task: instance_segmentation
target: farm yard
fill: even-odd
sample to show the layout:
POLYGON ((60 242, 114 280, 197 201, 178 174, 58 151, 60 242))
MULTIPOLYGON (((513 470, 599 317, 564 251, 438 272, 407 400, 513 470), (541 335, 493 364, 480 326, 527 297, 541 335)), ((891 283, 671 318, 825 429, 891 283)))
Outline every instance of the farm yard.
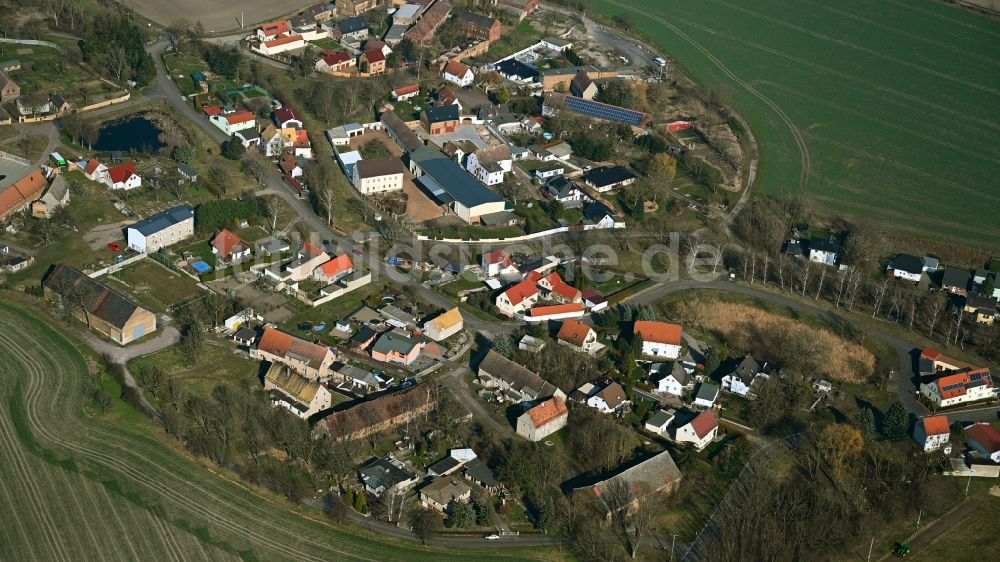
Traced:
POLYGON ((1000 223, 995 215, 1000 202, 1000 186, 992 175, 1000 161, 1000 115, 996 112, 1000 83, 1000 28, 994 20, 929 0, 909 2, 786 2, 768 0, 685 2, 678 0, 593 0, 596 10, 607 16, 625 16, 633 30, 658 43, 688 76, 706 85, 749 121, 761 145, 761 161, 756 189, 769 194, 800 196, 831 212, 883 223, 900 234, 997 249, 1000 245, 1000 223))
MULTIPOLYGON (((68 339, 21 308, 0 304, 0 350, 12 359, 0 365, 4 408, 0 409, 0 447, 7 461, 0 468, 0 518, 11 523, 0 527, 0 544, 5 545, 5 557, 18 560, 122 559, 161 559, 165 557, 188 560, 260 559, 275 560, 436 560, 444 556, 444 550, 391 542, 327 524, 313 515, 278 503, 205 468, 160 442, 160 430, 117 398, 116 388, 106 387, 115 396, 106 414, 83 411, 82 383, 95 358, 86 358, 68 339)), ((516 549, 502 552, 471 549, 462 553, 465 560, 528 559, 528 552, 516 549)))

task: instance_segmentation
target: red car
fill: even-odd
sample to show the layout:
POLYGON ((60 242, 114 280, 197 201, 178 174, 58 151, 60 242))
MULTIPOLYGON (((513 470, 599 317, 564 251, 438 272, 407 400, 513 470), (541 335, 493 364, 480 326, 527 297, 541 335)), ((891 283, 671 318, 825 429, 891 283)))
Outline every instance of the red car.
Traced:
POLYGON ((108 248, 117 253, 121 251, 121 247, 116 243, 114 242, 110 242, 107 246, 108 248))

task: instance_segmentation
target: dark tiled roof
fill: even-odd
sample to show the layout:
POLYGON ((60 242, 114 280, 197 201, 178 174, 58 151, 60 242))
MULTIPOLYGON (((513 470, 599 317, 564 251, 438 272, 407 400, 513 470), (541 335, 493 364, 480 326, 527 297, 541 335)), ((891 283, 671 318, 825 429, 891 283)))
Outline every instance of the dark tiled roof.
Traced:
POLYGON ((947 267, 944 272, 942 279, 942 285, 947 287, 951 286, 966 289, 971 278, 971 273, 967 270, 962 270, 955 268, 947 267))
POLYGON ((431 124, 449 121, 455 121, 459 119, 459 111, 457 106, 450 104, 449 105, 425 108, 425 112, 428 120, 431 124))
POLYGON ((368 27, 366 19, 364 16, 356 16, 338 22, 338 27, 343 34, 347 34, 367 29, 368 27))
POLYGON ((602 187, 615 184, 635 178, 637 176, 621 165, 612 167, 603 167, 594 169, 588 172, 583 176, 585 181, 597 187, 602 187))
POLYGON ((915 256, 907 254, 899 254, 893 261, 892 265, 893 269, 904 271, 913 274, 920 274, 923 269, 923 260, 915 256))
POLYGON ((83 288, 87 294, 88 307, 91 314, 121 330, 137 310, 145 310, 126 296, 79 271, 65 264, 60 263, 53 267, 43 282, 44 286, 58 294, 70 288, 83 288))
POLYGON ((814 250, 835 253, 840 251, 840 243, 835 240, 833 240, 826 238, 814 237, 809 240, 808 247, 810 251, 814 250))

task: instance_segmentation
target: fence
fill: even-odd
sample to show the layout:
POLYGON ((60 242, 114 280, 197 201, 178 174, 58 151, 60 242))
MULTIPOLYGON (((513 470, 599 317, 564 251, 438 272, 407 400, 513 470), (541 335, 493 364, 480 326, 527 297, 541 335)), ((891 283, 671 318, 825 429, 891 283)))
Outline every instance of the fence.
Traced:
POLYGON ((143 252, 129 258, 124 259, 110 266, 100 270, 92 272, 88 275, 91 278, 98 278, 106 274, 114 273, 124 268, 133 263, 135 263, 147 257, 147 253, 143 252))
POLYGON ((23 45, 42 46, 55 49, 61 53, 65 53, 64 48, 55 43, 39 40, 22 39, 0 38, 0 43, 23 44, 23 45))
MULTIPOLYGON (((102 108, 112 105, 122 103, 129 100, 131 96, 131 92, 125 92, 123 95, 84 106, 76 109, 74 113, 79 113, 102 108)), ((69 113, 53 113, 35 117, 18 116, 18 123, 36 123, 40 122, 53 121, 69 113)))
MULTIPOLYGON (((459 239, 449 238, 439 238, 423 235, 417 235, 417 239, 421 241, 431 241, 449 243, 496 243, 525 241, 540 238, 570 231, 572 227, 564 226, 547 230, 514 237, 496 238, 459 239)), ((625 222, 617 222, 611 227, 604 227, 597 224, 583 225, 582 230, 587 231, 592 230, 612 228, 617 229, 626 228, 625 222)))
POLYGON ((0 159, 6 159, 22 165, 29 166, 31 163, 26 159, 0 150, 0 159))

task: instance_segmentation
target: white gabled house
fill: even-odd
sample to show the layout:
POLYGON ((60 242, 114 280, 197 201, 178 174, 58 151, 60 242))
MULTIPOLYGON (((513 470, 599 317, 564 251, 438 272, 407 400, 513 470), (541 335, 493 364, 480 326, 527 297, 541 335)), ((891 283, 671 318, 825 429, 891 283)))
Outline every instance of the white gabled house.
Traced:
POLYGON ((461 87, 471 86, 474 81, 474 73, 470 67, 456 60, 451 60, 445 66, 443 72, 444 79, 453 83, 461 87))
POLYGON ((950 438, 950 428, 947 416, 943 415, 938 415, 934 416, 928 416, 916 422, 914 429, 913 438, 921 447, 924 452, 931 452, 936 451, 948 445, 950 438))
POLYGON ((653 363, 650 368, 650 379, 656 383, 656 391, 669 394, 679 397, 683 396, 685 391, 694 389, 694 385, 693 368, 690 372, 680 361, 675 361, 666 363, 653 363))
POLYGON ((674 435, 674 440, 679 443, 691 443, 697 451, 701 451, 713 441, 717 435, 718 431, 718 421, 713 411, 709 410, 705 410, 684 425, 679 425, 676 429, 674 435))
POLYGON ((675 324, 653 321, 636 321, 634 325, 633 334, 642 338, 642 356, 670 359, 678 359, 681 349, 682 326, 675 324))

